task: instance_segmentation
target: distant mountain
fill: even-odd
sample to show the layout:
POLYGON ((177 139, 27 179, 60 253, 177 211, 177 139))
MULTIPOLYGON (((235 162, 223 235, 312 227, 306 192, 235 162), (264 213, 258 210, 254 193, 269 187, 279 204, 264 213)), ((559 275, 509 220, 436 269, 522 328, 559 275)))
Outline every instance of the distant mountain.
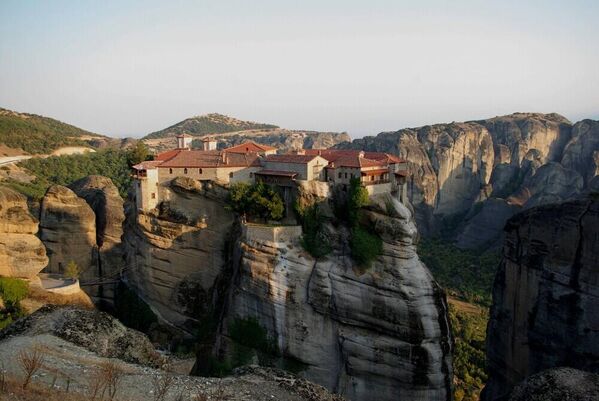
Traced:
POLYGON ((213 113, 205 115, 197 116, 189 118, 162 130, 153 132, 142 139, 154 139, 163 138, 185 133, 196 136, 204 136, 206 135, 251 130, 272 129, 279 128, 275 125, 240 120, 217 113, 213 113))
POLYGON ((69 146, 85 146, 97 148, 130 146, 131 139, 115 139, 100 135, 51 118, 27 113, 22 113, 0 108, 0 148, 12 150, 18 153, 41 154, 48 154, 59 148, 69 146))
POLYGON ((200 138, 209 135, 214 137, 218 140, 220 148, 236 145, 246 141, 251 141, 276 147, 282 151, 300 148, 327 148, 343 142, 351 140, 347 133, 308 131, 291 130, 282 128, 275 125, 244 121, 220 114, 213 113, 189 118, 162 130, 151 133, 142 139, 152 151, 159 152, 176 146, 175 136, 181 133, 185 133, 199 137, 193 141, 192 146, 197 148, 201 147, 200 138))

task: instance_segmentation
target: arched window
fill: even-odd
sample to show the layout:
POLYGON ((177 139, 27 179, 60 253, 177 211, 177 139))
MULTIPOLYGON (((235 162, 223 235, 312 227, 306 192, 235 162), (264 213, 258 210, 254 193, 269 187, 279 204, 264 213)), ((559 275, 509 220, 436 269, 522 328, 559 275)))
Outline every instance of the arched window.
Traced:
POLYGON ((186 168, 184 168, 184 174, 187 175, 188 173, 188 169, 186 168))
POLYGON ((173 172, 172 168, 169 168, 169 174, 173 174, 173 172))
POLYGON ((199 168, 199 174, 201 175, 203 172, 202 168, 199 168))
POLYGON ((229 175, 230 178, 234 177, 233 176, 233 172, 230 172, 229 175))

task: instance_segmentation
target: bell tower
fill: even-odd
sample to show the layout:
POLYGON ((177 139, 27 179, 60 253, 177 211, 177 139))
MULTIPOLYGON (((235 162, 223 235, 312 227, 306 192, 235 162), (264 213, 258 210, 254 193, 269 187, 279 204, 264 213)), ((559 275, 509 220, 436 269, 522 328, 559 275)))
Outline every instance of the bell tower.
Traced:
POLYGON ((191 144, 193 137, 190 135, 183 133, 185 134, 181 134, 177 135, 177 149, 184 150, 182 149, 187 149, 187 150, 191 149, 191 144))

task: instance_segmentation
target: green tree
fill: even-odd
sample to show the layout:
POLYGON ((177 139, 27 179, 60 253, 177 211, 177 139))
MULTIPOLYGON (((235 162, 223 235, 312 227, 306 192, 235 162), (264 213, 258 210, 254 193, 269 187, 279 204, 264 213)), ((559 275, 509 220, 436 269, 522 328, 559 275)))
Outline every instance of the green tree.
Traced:
POLYGON ((138 141, 134 147, 129 151, 127 157, 128 157, 128 161, 130 165, 134 165, 140 163, 149 159, 150 155, 149 150, 146 144, 142 141, 138 141))
POLYGON ((68 278, 73 279, 78 279, 80 275, 80 269, 76 262, 72 260, 70 261, 69 261, 65 269, 64 275, 68 278))
POLYGON ((271 187, 261 182, 251 185, 242 183, 231 185, 229 193, 229 204, 231 209, 241 214, 248 215, 266 220, 279 220, 283 218, 284 214, 284 204, 280 195, 271 187))

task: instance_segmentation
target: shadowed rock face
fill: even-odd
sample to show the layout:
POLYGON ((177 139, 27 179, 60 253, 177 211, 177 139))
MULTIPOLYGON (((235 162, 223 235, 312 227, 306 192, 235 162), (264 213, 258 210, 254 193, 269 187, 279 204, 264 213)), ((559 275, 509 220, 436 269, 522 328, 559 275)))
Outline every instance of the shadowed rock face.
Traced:
POLYGON ((38 231, 38 221, 29 213, 25 196, 5 187, 0 187, 0 276, 27 278, 34 278, 48 263, 45 247, 36 235, 38 231))
POLYGON ((126 233, 125 237, 126 245, 127 270, 125 276, 127 283, 153 310, 162 320, 189 333, 198 325, 200 321, 213 311, 215 293, 219 277, 226 274, 228 256, 226 247, 233 229, 234 219, 233 213, 225 209, 226 190, 208 183, 200 183, 191 179, 177 178, 169 188, 163 188, 168 194, 169 201, 161 206, 159 213, 146 213, 129 208, 127 212, 126 233))
POLYGON ((489 380, 484 391, 484 401, 498 400, 507 395, 514 386, 528 376, 548 368, 566 366, 599 373, 599 257, 599 230, 599 202, 591 200, 583 200, 533 208, 510 219, 506 226, 502 260, 493 289, 493 301, 487 333, 487 357, 489 369, 489 380))
POLYGON ((41 202, 40 213, 40 237, 47 249, 50 261, 46 271, 52 273, 63 273, 69 261, 74 261, 82 272, 81 277, 82 281, 93 279, 97 249, 96 240, 96 230, 95 215, 93 211, 85 201, 77 196, 73 191, 66 187, 58 185, 53 185, 48 190, 41 202))
POLYGON ((503 223, 516 212, 535 206, 577 198, 592 189, 599 190, 599 121, 585 120, 573 125, 559 114, 515 113, 511 115, 463 123, 442 124, 382 133, 374 137, 367 137, 337 146, 343 148, 350 148, 393 153, 408 161, 411 177, 408 184, 408 193, 416 213, 416 220, 422 235, 436 234, 440 228, 453 228, 453 237, 461 248, 476 248, 496 243, 501 239, 503 223), (501 219, 498 224, 489 224, 492 219, 501 219), (485 228, 478 233, 481 222, 485 228), (495 214, 499 210, 499 218, 495 214))
POLYGON ((124 219, 125 221, 124 204, 117 188, 109 178, 98 176, 88 176, 71 184, 70 187, 80 198, 84 199, 94 212, 96 229, 95 233, 98 255, 94 268, 95 283, 102 283, 85 286, 85 291, 95 299, 96 303, 100 302, 109 306, 114 304, 114 295, 117 282, 120 278, 120 273, 125 268, 124 251, 122 240, 124 219))
POLYGON ((416 255, 414 242, 417 232, 411 211, 391 197, 380 196, 364 214, 384 241, 383 255, 376 260, 367 272, 361 273, 347 255, 347 229, 330 227, 329 234, 335 237, 336 248, 333 254, 317 261, 304 251, 298 240, 273 242, 253 237, 242 237, 238 244, 239 261, 235 273, 221 334, 221 347, 227 348, 228 325, 237 318, 256 318, 276 342, 283 355, 306 364, 301 375, 353 400, 450 400, 451 374, 450 339, 446 314, 445 296, 416 255))

